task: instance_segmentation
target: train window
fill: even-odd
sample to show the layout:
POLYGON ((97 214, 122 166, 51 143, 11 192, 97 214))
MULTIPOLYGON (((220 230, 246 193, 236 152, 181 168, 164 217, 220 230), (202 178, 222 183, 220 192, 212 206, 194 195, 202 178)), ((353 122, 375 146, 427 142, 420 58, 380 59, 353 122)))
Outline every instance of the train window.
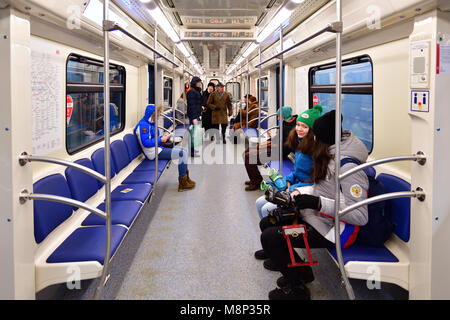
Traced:
POLYGON ((233 102, 239 100, 240 96, 241 96, 240 89, 240 83, 238 82, 227 82, 226 85, 225 91, 231 94, 231 98, 233 102))
MULTIPOLYGON (((342 74, 342 112, 344 120, 342 128, 351 130, 366 146, 370 154, 373 148, 373 68, 371 58, 367 55, 365 55, 343 61, 342 74)), ((324 113, 336 108, 335 86, 336 80, 336 68, 335 64, 331 64, 313 67, 309 71, 309 83, 310 107, 318 103, 324 107, 324 113)))
MULTIPOLYGON (((260 101, 261 99, 260 104, 262 109, 266 109, 267 111, 268 105, 268 88, 269 90, 268 83, 268 79, 266 76, 265 78, 261 78, 261 89, 260 96, 261 94, 260 101)), ((259 88, 259 83, 258 86, 259 88)))
POLYGON ((163 90, 164 96, 164 107, 167 108, 171 108, 172 106, 172 83, 173 83, 172 79, 168 77, 164 77, 164 82, 163 80, 164 86, 163 90))
MULTIPOLYGON (((104 73, 103 62, 72 54, 68 57, 66 69, 66 91, 67 95, 66 110, 67 119, 66 126, 66 148, 69 154, 73 154, 103 139, 103 119, 104 115, 103 98, 103 85, 104 73)), ((110 66, 110 111, 111 135, 124 130, 125 118, 125 67, 112 64, 110 66)))

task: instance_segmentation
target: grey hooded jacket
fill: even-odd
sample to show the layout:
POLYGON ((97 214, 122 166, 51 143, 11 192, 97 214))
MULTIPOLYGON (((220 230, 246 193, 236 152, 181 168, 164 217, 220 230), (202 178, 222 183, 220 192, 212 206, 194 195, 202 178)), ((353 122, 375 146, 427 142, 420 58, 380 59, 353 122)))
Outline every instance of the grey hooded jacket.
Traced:
MULTIPOLYGON (((335 160, 333 159, 329 162, 328 173, 326 179, 309 188, 309 192, 304 189, 298 189, 302 193, 306 193, 321 197, 322 207, 320 211, 322 214, 314 210, 308 209, 301 212, 302 218, 313 227, 322 235, 331 242, 335 242, 334 219, 335 214, 334 210, 335 184, 335 160)), ((340 207, 341 210, 355 203, 366 199, 369 185, 367 176, 362 170, 357 173, 348 177, 341 182, 340 207)), ((363 143, 349 131, 344 131, 342 136, 341 149, 341 160, 345 158, 352 158, 357 160, 361 163, 365 163, 368 157, 368 153, 367 149, 363 143)), ((343 219, 347 223, 359 226, 367 225, 368 219, 368 209, 366 205, 347 214, 343 219)), ((357 166, 355 163, 348 163, 341 167, 341 174, 357 166)), ((328 149, 334 159, 335 152, 335 144, 328 149)), ((340 229, 341 235, 344 230, 345 224, 341 222, 340 229)))

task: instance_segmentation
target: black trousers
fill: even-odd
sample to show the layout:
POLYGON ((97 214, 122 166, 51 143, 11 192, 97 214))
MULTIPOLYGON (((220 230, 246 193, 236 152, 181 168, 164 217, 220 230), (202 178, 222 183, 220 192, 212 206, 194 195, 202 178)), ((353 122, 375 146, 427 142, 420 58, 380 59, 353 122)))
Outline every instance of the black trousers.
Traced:
MULTIPOLYGON (((306 268, 312 268, 310 267, 300 267, 290 268, 286 266, 291 263, 291 261, 288 246, 282 232, 282 226, 270 224, 268 216, 260 221, 260 228, 262 232, 261 237, 261 243, 264 251, 271 260, 278 265, 280 271, 283 275, 290 283, 295 284, 302 280, 302 274, 307 271, 306 268)), ((336 245, 326 239, 316 230, 311 226, 303 221, 297 223, 306 225, 308 234, 308 242, 310 248, 328 248, 333 247, 336 245)), ((293 248, 306 248, 302 236, 296 238, 290 237, 291 244, 293 248)), ((294 255, 296 262, 301 262, 302 260, 294 250, 294 255)))
MULTIPOLYGON (((225 140, 226 128, 227 130, 228 124, 213 124, 212 123, 211 128, 219 130, 219 126, 221 126, 221 133, 223 140, 225 140)), ((217 140, 220 137, 216 137, 217 140)))

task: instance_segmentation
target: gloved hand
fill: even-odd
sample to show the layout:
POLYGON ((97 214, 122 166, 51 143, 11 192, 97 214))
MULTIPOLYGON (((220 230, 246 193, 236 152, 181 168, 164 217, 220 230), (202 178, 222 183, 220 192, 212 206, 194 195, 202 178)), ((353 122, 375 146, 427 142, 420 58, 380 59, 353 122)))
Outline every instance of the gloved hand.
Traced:
POLYGON ((321 202, 320 197, 305 194, 305 195, 301 194, 294 197, 294 200, 296 208, 300 210, 305 209, 311 209, 315 210, 320 211, 321 207, 321 202))
POLYGON ((216 111, 220 111, 222 109, 220 107, 216 107, 215 110, 216 111))

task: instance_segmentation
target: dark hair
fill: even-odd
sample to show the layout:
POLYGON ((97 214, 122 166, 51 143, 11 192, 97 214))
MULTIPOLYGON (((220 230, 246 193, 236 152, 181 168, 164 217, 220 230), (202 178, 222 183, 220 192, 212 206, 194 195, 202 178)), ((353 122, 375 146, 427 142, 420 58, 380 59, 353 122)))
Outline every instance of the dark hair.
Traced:
POLYGON ((286 146, 292 150, 297 150, 302 153, 308 155, 312 155, 314 151, 315 145, 314 135, 311 128, 309 130, 308 134, 304 137, 302 141, 299 141, 298 135, 295 128, 293 129, 292 129, 285 144, 286 146))
POLYGON ((323 142, 318 139, 316 139, 314 148, 312 156, 313 158, 313 166, 311 172, 311 178, 314 183, 318 183, 322 180, 325 180, 328 173, 328 167, 329 163, 332 158, 331 153, 330 155, 329 149, 331 145, 323 142))

